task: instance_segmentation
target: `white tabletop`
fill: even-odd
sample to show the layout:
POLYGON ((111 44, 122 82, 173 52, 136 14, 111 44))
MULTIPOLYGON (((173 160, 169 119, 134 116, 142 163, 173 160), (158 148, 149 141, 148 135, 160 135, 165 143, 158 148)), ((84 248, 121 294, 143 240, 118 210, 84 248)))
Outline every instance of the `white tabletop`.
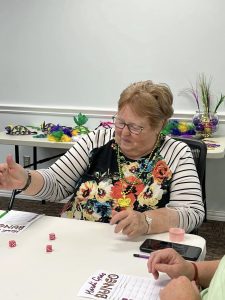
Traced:
POLYGON ((224 158, 225 154, 225 137, 220 136, 216 136, 218 137, 207 138, 203 140, 209 143, 215 144, 219 144, 221 146, 210 149, 207 149, 207 158, 211 159, 219 159, 224 158))
MULTIPOLYGON (((114 233, 114 226, 107 224, 45 216, 35 222, 26 230, 17 235, 9 234, 0 234, 0 252, 1 284, 0 291, 1 299, 8 300, 31 300, 50 299, 54 300, 75 299, 81 299, 77 295, 80 288, 85 281, 96 271, 100 269, 107 271, 132 275, 149 276, 146 264, 148 260, 133 257, 133 253, 139 253, 139 246, 147 237, 146 235, 134 240, 129 240, 124 235, 114 233), (11 238, 17 241, 17 247, 9 249, 8 242, 11 238), (52 244, 54 251, 51 253, 46 253, 45 248, 47 244, 52 244), (51 231, 55 233, 57 237, 55 241, 49 241, 48 236, 51 231)), ((187 234, 185 238, 185 244, 200 246, 203 250, 201 259, 204 259, 205 253, 205 240, 198 236, 187 234)), ((168 239, 168 233, 156 235, 152 235, 151 238, 168 239)))
POLYGON ((7 134, 4 132, 0 132, 0 144, 10 145, 29 146, 36 147, 55 148, 68 149, 72 147, 74 143, 75 142, 54 142, 50 141, 46 138, 34 138, 33 135, 11 135, 7 134))

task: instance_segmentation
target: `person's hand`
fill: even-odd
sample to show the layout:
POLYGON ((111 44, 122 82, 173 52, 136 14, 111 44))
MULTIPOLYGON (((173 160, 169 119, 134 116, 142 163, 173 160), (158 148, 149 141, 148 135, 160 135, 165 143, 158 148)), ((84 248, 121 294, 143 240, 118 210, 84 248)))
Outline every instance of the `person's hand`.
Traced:
POLYGON ((142 235, 146 233, 148 228, 148 225, 145 219, 145 215, 142 213, 129 209, 119 212, 113 211, 112 216, 112 218, 110 222, 111 225, 116 224, 114 232, 117 233, 121 232, 131 238, 142 235))
POLYGON ((8 155, 6 159, 6 162, 0 164, 0 188, 9 190, 12 189, 20 189, 24 187, 26 183, 28 175, 23 167, 15 162, 12 156, 13 155, 8 155))
POLYGON ((156 280, 159 276, 159 272, 161 272, 165 273, 171 278, 176 278, 183 275, 187 277, 191 280, 194 278, 194 268, 191 263, 187 261, 177 253, 174 249, 170 248, 166 248, 168 249, 159 250, 151 253, 150 257, 147 264, 148 266, 148 271, 153 274, 153 275, 156 280))
POLYGON ((181 276, 176 279, 171 280, 160 292, 160 300, 199 300, 201 299, 199 291, 195 283, 196 282, 191 282, 188 278, 184 276, 181 276))

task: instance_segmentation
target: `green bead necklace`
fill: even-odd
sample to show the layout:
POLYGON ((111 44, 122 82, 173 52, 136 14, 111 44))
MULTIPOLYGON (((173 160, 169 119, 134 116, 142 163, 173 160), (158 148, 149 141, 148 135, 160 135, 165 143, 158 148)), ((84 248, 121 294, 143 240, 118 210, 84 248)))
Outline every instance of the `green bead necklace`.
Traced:
POLYGON ((132 191, 133 187, 139 183, 139 180, 141 176, 146 170, 150 161, 153 159, 153 153, 155 152, 154 158, 156 154, 156 152, 155 151, 159 143, 160 139, 160 134, 159 134, 152 150, 150 153, 148 158, 143 169, 136 175, 137 178, 138 179, 133 182, 130 182, 125 178, 122 170, 120 152, 120 148, 118 144, 117 145, 116 149, 117 151, 117 162, 118 166, 119 174, 121 185, 121 195, 122 197, 118 199, 118 203, 121 208, 125 208, 130 207, 131 202, 131 198, 127 197, 128 194, 132 191), (130 185, 129 189, 126 191, 124 191, 123 186, 124 182, 129 185, 130 185))

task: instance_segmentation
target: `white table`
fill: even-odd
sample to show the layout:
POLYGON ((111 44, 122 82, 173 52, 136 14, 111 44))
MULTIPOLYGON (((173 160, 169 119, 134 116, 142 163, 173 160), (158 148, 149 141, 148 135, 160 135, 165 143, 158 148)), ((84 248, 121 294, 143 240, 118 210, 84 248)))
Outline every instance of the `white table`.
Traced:
MULTIPOLYGON (((50 141, 46 138, 34 138, 33 135, 11 135, 7 134, 4 132, 0 132, 0 144, 9 145, 14 145, 15 147, 15 158, 16 162, 19 162, 19 146, 26 146, 33 147, 33 161, 34 169, 37 169, 38 160, 37 159, 37 147, 46 148, 65 149, 65 150, 70 148, 73 146, 74 142, 52 142, 50 141)), ((49 158, 50 159, 53 157, 49 158)))
POLYGON ((34 138, 33 135, 11 135, 7 134, 4 132, 0 132, 0 144, 15 145, 28 146, 37 147, 54 148, 69 149, 73 144, 73 142, 52 142, 50 141, 46 138, 34 138))
POLYGON ((209 141, 209 143, 213 143, 218 144, 221 146, 211 149, 213 150, 208 149, 207 152, 207 158, 212 159, 219 159, 224 158, 225 154, 225 137, 219 136, 221 137, 217 136, 219 137, 213 137, 204 139, 204 141, 209 141))
MULTIPOLYGON (((139 246, 147 236, 143 236, 135 240, 129 240, 123 235, 114 233, 114 226, 107 224, 45 216, 31 225, 26 231, 22 232, 18 235, 8 234, 6 235, 0 234, 0 248, 1 286, 0 291, 1 299, 8 300, 34 300, 47 299, 51 300, 80 299, 77 294, 83 283, 96 271, 100 269, 107 271, 132 275, 151 276, 147 271, 146 259, 132 257, 134 253, 139 253, 139 246), (8 241, 11 239, 15 239, 17 243, 17 248, 8 248, 8 241), (56 234, 57 239, 52 242, 48 240, 48 234, 52 232, 56 234), (52 244, 54 251, 46 254, 45 249, 46 244, 52 244)), ((204 259, 205 251, 205 240, 198 236, 187 234, 184 242, 191 245, 200 246, 203 250, 201 259, 204 259)), ((168 240, 168 232, 163 234, 153 235, 150 237, 168 240)))
MULTIPOLYGON (((17 163, 19 160, 19 146, 28 146, 33 147, 33 155, 34 169, 37 168, 37 147, 48 148, 63 149, 67 150, 67 149, 71 148, 74 143, 75 142, 52 142, 47 139, 48 138, 35 138, 31 135, 9 135, 4 132, 0 132, 0 144, 10 145, 14 145, 15 147, 15 156, 17 163)), ((216 158, 224 158, 225 154, 225 137, 211 137, 213 138, 204 139, 207 140, 213 141, 216 143, 220 144, 221 146, 212 150, 207 150, 207 158, 213 159, 216 158)))

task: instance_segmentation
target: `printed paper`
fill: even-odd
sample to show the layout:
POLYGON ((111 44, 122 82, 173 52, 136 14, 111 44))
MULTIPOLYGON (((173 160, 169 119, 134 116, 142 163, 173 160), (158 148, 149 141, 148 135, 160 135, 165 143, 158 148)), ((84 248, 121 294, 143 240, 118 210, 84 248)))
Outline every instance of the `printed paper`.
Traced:
POLYGON ((44 216, 35 213, 25 212, 12 210, 8 212, 5 215, 0 218, 0 233, 11 233, 18 234, 29 226, 35 221, 41 217, 44 216))
POLYGON ((133 276, 122 274, 118 274, 102 271, 100 270, 91 276, 84 284, 79 291, 78 296, 83 297, 87 297, 93 299, 98 299, 121 300, 159 300, 159 295, 160 289, 164 287, 169 281, 169 279, 160 280, 155 280, 151 277, 145 277, 133 276))

